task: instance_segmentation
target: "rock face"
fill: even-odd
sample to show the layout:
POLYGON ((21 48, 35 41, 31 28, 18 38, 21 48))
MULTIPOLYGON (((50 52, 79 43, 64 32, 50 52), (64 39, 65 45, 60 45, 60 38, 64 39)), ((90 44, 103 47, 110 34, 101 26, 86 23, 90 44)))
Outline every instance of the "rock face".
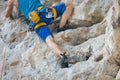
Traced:
MULTIPOLYGON (((74 11, 72 16, 69 21, 71 25, 76 26, 77 24, 77 29, 71 29, 61 32, 57 33, 53 33, 56 41, 63 49, 69 53, 69 64, 70 62, 69 68, 66 68, 62 69, 59 64, 60 58, 50 50, 49 49, 45 43, 33 32, 28 32, 28 26, 25 21, 22 17, 18 19, 11 20, 9 19, 3 18, 6 1, 1 0, 0 3, 0 58, 0 75, 2 75, 2 79, 5 80, 120 80, 120 36, 119 31, 120 33, 120 1, 118 0, 61 0, 64 2, 68 1, 72 1, 74 5, 74 11)), ((50 4, 55 2, 51 0, 50 4)))

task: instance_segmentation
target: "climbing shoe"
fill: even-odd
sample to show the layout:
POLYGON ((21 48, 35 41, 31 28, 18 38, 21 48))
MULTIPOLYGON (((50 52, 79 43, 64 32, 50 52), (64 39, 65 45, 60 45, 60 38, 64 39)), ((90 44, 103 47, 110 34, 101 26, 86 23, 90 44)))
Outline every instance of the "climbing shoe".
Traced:
POLYGON ((61 28, 60 29, 58 25, 56 28, 56 31, 59 32, 64 31, 68 29, 74 29, 69 25, 67 25, 61 28))
POLYGON ((68 66, 68 59, 66 55, 65 56, 66 52, 63 54, 59 54, 62 56, 61 61, 61 68, 67 68, 68 66))

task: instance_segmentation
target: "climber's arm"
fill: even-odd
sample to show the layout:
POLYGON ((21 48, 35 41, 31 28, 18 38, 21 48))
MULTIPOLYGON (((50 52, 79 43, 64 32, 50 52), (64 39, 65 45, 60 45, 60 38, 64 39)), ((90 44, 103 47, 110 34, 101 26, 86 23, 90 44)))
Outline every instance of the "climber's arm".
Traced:
POLYGON ((7 9, 6 7, 5 13, 5 17, 10 17, 12 13, 13 7, 13 0, 8 0, 7 9))

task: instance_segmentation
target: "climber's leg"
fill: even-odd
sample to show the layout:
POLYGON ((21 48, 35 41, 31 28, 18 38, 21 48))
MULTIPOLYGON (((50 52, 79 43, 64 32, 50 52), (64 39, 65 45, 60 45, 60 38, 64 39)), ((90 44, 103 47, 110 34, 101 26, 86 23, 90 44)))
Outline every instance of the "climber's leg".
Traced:
POLYGON ((64 53, 61 48, 57 45, 54 39, 50 34, 46 39, 46 42, 49 48, 55 53, 59 55, 64 53))
POLYGON ((65 68, 68 67, 68 59, 65 53, 66 52, 63 52, 61 48, 57 45, 54 39, 50 34, 46 39, 46 42, 49 47, 53 52, 54 50, 54 53, 56 53, 61 56, 61 68, 65 68))
POLYGON ((65 25, 71 14, 73 10, 73 4, 71 2, 67 2, 65 3, 66 9, 63 14, 61 18, 60 25, 59 27, 62 28, 64 25, 65 27, 65 25))
POLYGON ((73 28, 69 26, 65 26, 65 25, 71 14, 73 9, 73 4, 71 2, 67 2, 65 3, 61 3, 54 6, 54 8, 55 8, 57 13, 57 17, 60 17, 61 15, 61 20, 59 25, 57 26, 56 27, 57 32, 67 30, 65 29, 69 29, 73 28), (64 27, 63 28, 63 26, 64 26, 64 27))
POLYGON ((37 32, 38 36, 40 36, 42 40, 46 42, 48 46, 54 53, 58 54, 61 58, 61 67, 63 68, 68 67, 68 64, 67 57, 62 50, 56 43, 52 35, 52 34, 47 26, 43 26, 37 29, 36 30, 36 34, 37 32))
POLYGON ((64 53, 60 47, 56 44, 51 32, 48 27, 49 26, 43 26, 37 29, 36 30, 37 35, 38 33, 38 37, 39 35, 41 39, 46 42, 49 48, 55 53, 59 55, 64 53))

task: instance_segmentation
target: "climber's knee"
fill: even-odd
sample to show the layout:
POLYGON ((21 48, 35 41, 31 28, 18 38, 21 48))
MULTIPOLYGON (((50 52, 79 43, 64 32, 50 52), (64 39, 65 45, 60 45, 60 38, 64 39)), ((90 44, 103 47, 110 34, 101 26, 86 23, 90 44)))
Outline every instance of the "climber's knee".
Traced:
POLYGON ((49 35, 50 36, 47 36, 45 41, 47 42, 45 43, 49 43, 54 42, 54 40, 53 36, 49 35))

